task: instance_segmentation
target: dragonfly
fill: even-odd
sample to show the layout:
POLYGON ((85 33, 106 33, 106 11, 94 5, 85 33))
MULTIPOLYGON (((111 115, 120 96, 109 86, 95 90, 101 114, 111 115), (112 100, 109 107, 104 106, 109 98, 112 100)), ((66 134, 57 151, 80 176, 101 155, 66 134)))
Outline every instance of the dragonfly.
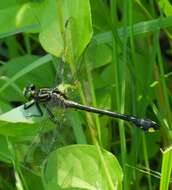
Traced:
MULTIPOLYGON (((60 108, 79 110, 95 113, 97 114, 109 116, 109 117, 121 119, 132 123, 137 127, 145 131, 152 132, 153 132, 159 129, 160 125, 154 121, 147 119, 140 118, 130 115, 114 112, 107 110, 101 109, 94 107, 81 104, 72 100, 69 100, 67 96, 61 91, 56 87, 57 88, 36 88, 36 86, 32 84, 31 84, 24 89, 24 94, 25 98, 30 102, 25 103, 24 106, 25 111, 34 105, 36 105, 38 112, 39 110, 40 116, 43 116, 43 112, 40 105, 41 103, 44 105, 51 102, 53 106, 62 107, 60 108)), ((53 114, 49 108, 46 108, 47 112, 49 116, 50 120, 56 124, 57 122, 55 115, 53 114)))

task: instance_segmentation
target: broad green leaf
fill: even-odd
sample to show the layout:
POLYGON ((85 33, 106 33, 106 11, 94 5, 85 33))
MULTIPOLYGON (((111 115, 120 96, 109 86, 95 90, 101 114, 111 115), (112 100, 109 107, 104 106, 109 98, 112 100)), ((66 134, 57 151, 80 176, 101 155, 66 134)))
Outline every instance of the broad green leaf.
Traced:
POLYGON ((9 0, 6 2, 5 0, 2 6, 0 6, 0 23, 1 27, 0 28, 0 38, 3 38, 1 37, 12 35, 19 32, 26 32, 30 31, 31 32, 38 31, 42 13, 44 10, 44 3, 32 2, 15 1, 11 0, 10 2, 9 0))
POLYGON ((101 89, 106 88, 103 90, 107 90, 107 91, 111 90, 114 85, 114 77, 113 72, 114 72, 113 68, 113 64, 106 64, 105 67, 101 68, 98 70, 93 71, 93 74, 92 74, 94 81, 93 79, 94 85, 97 89, 101 89))
MULTIPOLYGON (((103 4, 102 1, 97 0, 95 1, 90 1, 92 13, 92 20, 94 32, 95 34, 99 33, 103 31, 108 31, 109 29, 109 22, 108 24, 107 19, 102 9, 103 8, 106 8, 101 5, 103 4), (103 17, 102 15, 103 12, 103 17)), ((106 6, 106 7, 107 8, 107 6, 104 2, 104 6, 106 6)))
POLYGON ((171 178, 170 175, 171 177, 172 165, 172 146, 171 146, 163 152, 163 157, 161 171, 160 189, 160 190, 164 190, 169 188, 171 178))
POLYGON ((51 153, 51 155, 49 156, 45 170, 45 179, 46 189, 49 190, 49 189, 54 190, 59 186, 62 188, 82 188, 92 190, 97 190, 95 189, 104 190, 109 190, 108 179, 105 170, 108 171, 109 177, 112 181, 116 189, 121 184, 123 176, 121 168, 116 158, 111 153, 106 151, 102 149, 101 152, 101 156, 95 146, 91 145, 71 145, 59 149, 51 153), (102 163, 102 156, 104 160, 104 163, 102 163))
POLYGON ((0 115, 0 134, 7 136, 19 137, 22 136, 31 136, 35 135, 38 129, 39 128, 35 126, 37 125, 32 125, 34 124, 34 120, 30 117, 26 117, 26 114, 23 109, 23 106, 21 106, 11 110, 10 111, 0 115))
POLYGON ((0 114, 7 111, 11 109, 11 105, 8 104, 8 103, 1 100, 0 101, 0 114))
POLYGON ((31 117, 27 117, 27 113, 26 111, 28 110, 24 110, 23 106, 24 105, 20 106, 14 109, 10 110, 10 111, 0 115, 0 120, 1 124, 0 124, 1 126, 2 122, 18 123, 20 122, 23 123, 28 123, 33 124, 34 122, 32 118, 31 117))
MULTIPOLYGON (((11 64, 5 66, 6 69, 3 71, 7 72, 7 75, 5 79, 2 77, 1 76, 0 80, 1 84, 3 79, 6 82, 1 86, 0 90, 0 94, 8 87, 11 85, 12 87, 17 80, 19 83, 19 85, 26 84, 26 83, 29 84, 34 81, 38 81, 37 84, 41 83, 43 80, 44 82, 47 81, 51 82, 53 81, 53 77, 52 75, 53 71, 48 73, 47 72, 47 68, 49 71, 53 70, 51 67, 51 66, 45 68, 45 66, 43 70, 39 68, 48 63, 52 60, 52 56, 50 55, 46 55, 44 56, 36 59, 36 57, 34 56, 28 56, 19 58, 18 60, 21 64, 17 67, 13 65, 17 60, 12 61, 11 64), (32 72, 33 72, 31 76, 31 74, 26 77, 25 75, 32 72), (37 75, 35 79, 34 80, 33 74, 34 72, 34 75, 37 75), (38 69, 36 72, 33 70, 38 69), (28 65, 24 65, 27 63, 28 63, 28 65), (45 75, 48 77, 47 79, 45 76, 45 75), (25 60, 26 58, 26 62, 25 64, 25 60), (22 81, 21 79, 22 77, 23 79, 22 81), (33 60, 32 61, 32 62, 29 61, 33 60), (19 81, 20 78, 21 81, 19 81)), ((5 93, 7 94, 3 94, 4 98, 8 93, 5 93)), ((21 96, 21 90, 19 90, 20 94, 21 96)))
POLYGON ((87 49, 86 53, 87 61, 90 67, 92 67, 89 69, 97 69, 110 63, 112 59, 111 55, 112 53, 110 47, 107 46, 109 45, 103 44, 96 45, 96 43, 92 42, 87 49))
MULTIPOLYGON (((32 138, 33 137, 37 134, 38 134, 40 127, 41 127, 40 124, 35 124, 31 125, 23 124, 22 123, 16 124, 10 123, 1 125, 2 123, 1 121, 0 126, 1 124, 0 129, 0 134, 5 136, 16 137, 14 138, 19 138, 19 141, 22 137, 24 140, 24 137, 28 137, 32 138)), ((45 132, 45 128, 48 132, 48 129, 50 129, 50 127, 47 125, 46 125, 43 132, 45 132)), ((44 125, 43 122, 42 125, 44 125)), ((51 127, 52 130, 52 125, 51 127)))
MULTIPOLYGON (((167 16, 169 17, 163 18, 153 19, 148 21, 140 22, 132 26, 134 36, 138 35, 142 35, 155 32, 158 30, 166 28, 172 26, 172 16, 167 16)), ((94 40, 98 43, 96 44, 107 43, 112 42, 112 39, 113 37, 111 32, 102 32, 104 33, 99 34, 94 37, 94 40)), ((124 32, 124 31, 123 27, 122 27, 117 30, 118 34, 122 39, 126 34, 124 32)), ((127 35, 129 36, 131 32, 131 27, 127 27, 127 35)))
POLYGON ((84 49, 89 42, 92 35, 91 16, 90 9, 89 0, 79 1, 81 0, 60 0, 56 1, 52 0, 51 1, 47 1, 47 5, 44 16, 42 27, 39 38, 42 45, 45 50, 50 53, 58 57, 62 57, 70 63, 77 59, 82 53, 84 49))
MULTIPOLYGON (((10 136, 16 137, 29 136, 34 136, 37 132, 40 127, 40 125, 38 122, 42 118, 37 118, 27 117, 32 114, 33 114, 34 110, 35 112, 38 111, 34 107, 30 109, 26 110, 23 109, 23 105, 22 105, 5 113, 0 115, 0 134, 10 136)), ((46 130, 50 127, 46 126, 46 130)))
POLYGON ((161 7, 161 8, 165 14, 167 16, 171 16, 172 14, 172 3, 171 5, 170 1, 166 0, 160 0, 159 3, 161 7))
POLYGON ((37 115, 39 116, 40 114, 37 109, 36 106, 33 106, 26 110, 23 109, 23 105, 20 106, 15 108, 7 112, 0 115, 0 134, 8 136, 15 137, 22 139, 22 137, 27 136, 31 136, 29 137, 35 136, 38 132, 40 128, 40 127, 45 126, 42 132, 44 132, 48 131, 54 127, 54 124, 46 118, 42 117, 32 117, 32 115, 37 115), (43 123, 42 120, 42 119, 45 119, 43 123), (46 123, 45 121, 46 119, 46 123))

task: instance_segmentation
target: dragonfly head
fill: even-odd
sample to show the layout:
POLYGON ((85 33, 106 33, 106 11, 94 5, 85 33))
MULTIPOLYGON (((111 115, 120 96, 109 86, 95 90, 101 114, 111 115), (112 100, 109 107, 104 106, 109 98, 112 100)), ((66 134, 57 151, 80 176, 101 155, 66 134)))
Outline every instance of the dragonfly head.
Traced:
POLYGON ((25 88, 24 89, 23 93, 26 99, 31 100, 35 98, 36 93, 36 89, 35 85, 32 84, 30 85, 25 88))

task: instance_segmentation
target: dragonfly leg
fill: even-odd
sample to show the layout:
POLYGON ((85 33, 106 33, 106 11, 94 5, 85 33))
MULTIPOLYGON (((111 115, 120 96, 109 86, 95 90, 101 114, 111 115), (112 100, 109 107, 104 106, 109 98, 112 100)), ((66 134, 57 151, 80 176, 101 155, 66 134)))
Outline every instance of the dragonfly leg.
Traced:
POLYGON ((49 118, 53 123, 57 125, 58 124, 59 126, 59 122, 49 108, 47 106, 46 110, 49 118))
POLYGON ((40 115, 36 115, 34 116, 41 117, 43 116, 43 113, 40 106, 38 102, 35 102, 35 104, 40 115))
POLYGON ((33 100, 29 102, 24 104, 24 109, 28 109, 34 105, 35 104, 35 100, 33 100))
POLYGON ((43 113, 40 106, 38 102, 34 100, 31 101, 31 102, 24 104, 24 108, 25 110, 30 108, 35 104, 36 107, 39 113, 40 114, 29 114, 26 116, 31 117, 42 117, 43 115, 43 113))

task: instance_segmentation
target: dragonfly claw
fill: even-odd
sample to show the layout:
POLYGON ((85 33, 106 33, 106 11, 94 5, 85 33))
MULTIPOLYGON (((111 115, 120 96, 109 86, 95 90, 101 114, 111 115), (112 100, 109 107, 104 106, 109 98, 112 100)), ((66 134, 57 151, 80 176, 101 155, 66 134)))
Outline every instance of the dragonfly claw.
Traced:
POLYGON ((160 125, 153 121, 149 119, 136 119, 133 121, 136 126, 144 130, 144 131, 153 132, 159 129, 160 125))

